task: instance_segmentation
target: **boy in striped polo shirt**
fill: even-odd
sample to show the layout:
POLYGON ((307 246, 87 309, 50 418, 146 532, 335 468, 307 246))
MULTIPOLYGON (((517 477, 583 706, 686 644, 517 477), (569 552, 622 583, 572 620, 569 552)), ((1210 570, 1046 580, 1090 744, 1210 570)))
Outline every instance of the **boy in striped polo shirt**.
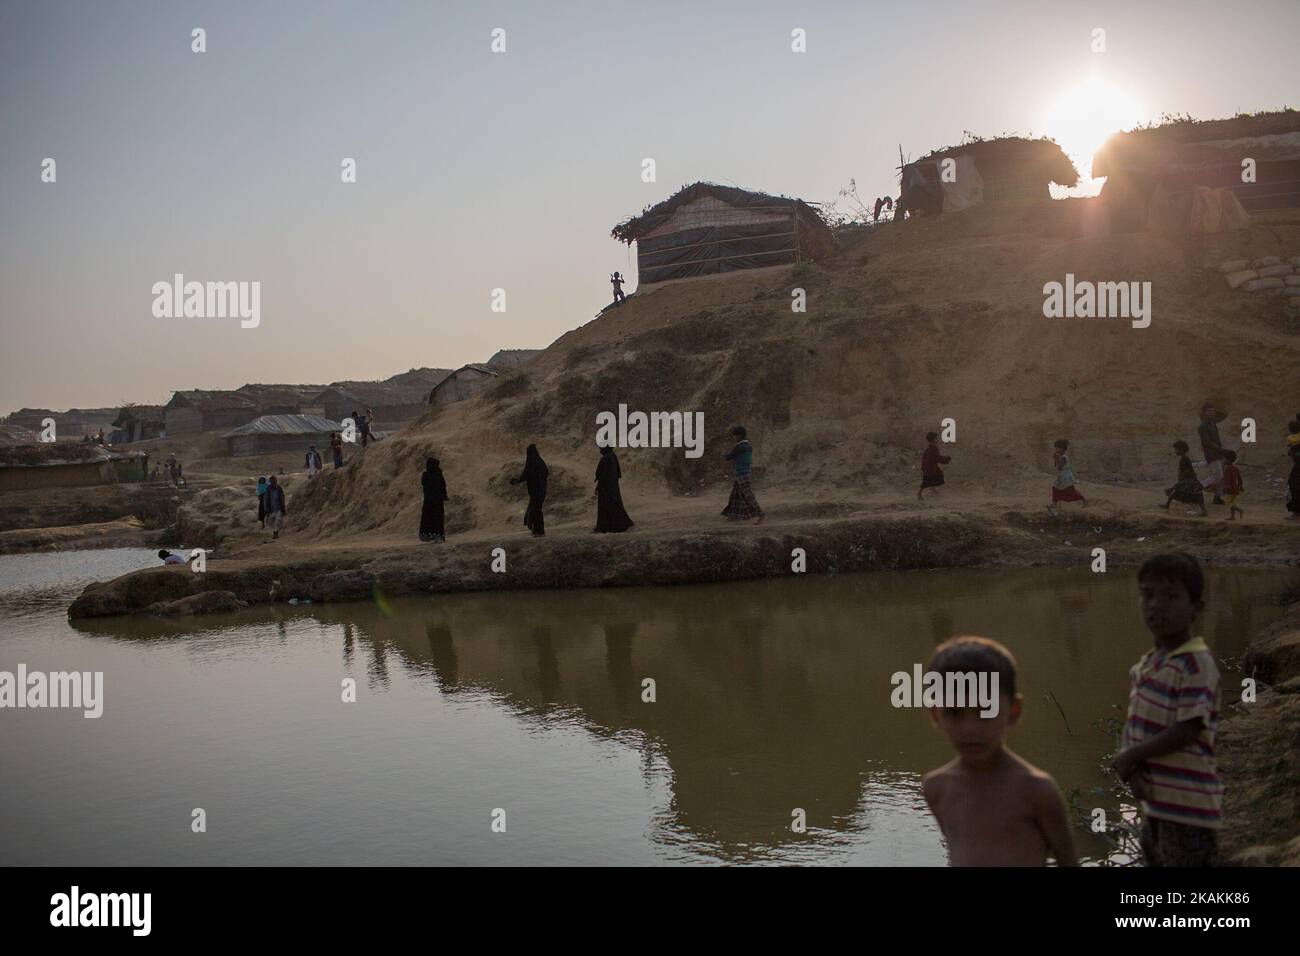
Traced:
POLYGON ((1213 866, 1216 854, 1217 830, 1221 828, 1222 784, 1215 765, 1214 740, 1217 727, 1220 675, 1215 660, 1202 638, 1191 636, 1191 626, 1203 607, 1204 582, 1201 567, 1191 555, 1180 553, 1154 555, 1143 564, 1138 574, 1141 612, 1155 644, 1130 671, 1131 687, 1128 712, 1121 745, 1112 765, 1140 801, 1143 817, 1140 843, 1148 866, 1213 866))

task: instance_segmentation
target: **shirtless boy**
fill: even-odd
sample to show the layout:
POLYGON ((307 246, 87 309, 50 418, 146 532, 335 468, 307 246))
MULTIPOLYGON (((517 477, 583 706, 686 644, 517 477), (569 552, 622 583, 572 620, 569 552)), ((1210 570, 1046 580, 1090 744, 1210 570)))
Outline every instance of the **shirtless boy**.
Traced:
POLYGON ((1024 697, 1016 691, 1016 662, 1005 646, 983 637, 953 637, 937 648, 926 670, 938 673, 997 673, 1000 705, 995 716, 981 717, 979 707, 930 708, 931 719, 945 733, 959 755, 953 761, 923 777, 923 793, 948 845, 951 866, 1044 866, 1051 855, 1061 867, 1078 865, 1063 799, 1052 777, 1007 749, 1005 735, 1019 721, 1024 697))

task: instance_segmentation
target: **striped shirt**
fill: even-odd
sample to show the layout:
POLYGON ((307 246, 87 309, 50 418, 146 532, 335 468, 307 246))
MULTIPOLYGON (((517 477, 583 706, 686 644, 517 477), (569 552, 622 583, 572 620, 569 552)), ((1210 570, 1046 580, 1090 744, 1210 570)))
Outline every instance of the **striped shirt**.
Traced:
POLYGON ((1223 786, 1216 768, 1214 740, 1217 727, 1220 674, 1211 652, 1201 637, 1195 637, 1168 653, 1151 650, 1130 670, 1131 686, 1127 718, 1122 737, 1122 748, 1133 746, 1182 721, 1200 718, 1204 726, 1199 736, 1184 749, 1142 761, 1138 772, 1150 795, 1142 804, 1142 811, 1149 817, 1212 829, 1220 829, 1223 786))

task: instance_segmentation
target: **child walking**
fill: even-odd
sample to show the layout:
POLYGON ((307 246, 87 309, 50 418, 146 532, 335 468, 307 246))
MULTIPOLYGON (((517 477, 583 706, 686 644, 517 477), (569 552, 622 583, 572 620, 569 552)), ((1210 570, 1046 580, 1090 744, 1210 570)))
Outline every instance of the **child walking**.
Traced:
POLYGON ((923 491, 927 488, 937 488, 945 483, 944 473, 940 465, 950 463, 951 457, 941 455, 936 443, 939 435, 933 431, 926 433, 927 447, 923 453, 921 462, 922 482, 916 497, 921 501, 923 491))
POLYGON ((1053 778, 1005 747, 1006 732, 1020 721, 1024 696, 1016 692, 1017 666, 1010 652, 1002 644, 982 637, 964 636, 947 640, 936 649, 926 671, 945 675, 996 674, 1000 705, 993 716, 982 716, 979 706, 930 708, 930 717, 949 739, 958 755, 947 765, 924 775, 923 794, 945 837, 952 866, 1044 866, 1050 854, 1060 867, 1078 865, 1063 799, 1053 778))
POLYGON ((1069 440, 1059 438, 1054 444, 1054 463, 1056 474, 1051 491, 1051 502, 1048 510, 1056 514, 1059 510, 1058 504, 1062 502, 1078 501, 1083 502, 1086 509, 1086 499, 1075 487, 1076 478, 1067 453, 1069 440))
POLYGON ((1140 801, 1142 820, 1140 843, 1147 866, 1169 867, 1214 866, 1217 849, 1217 832, 1221 827, 1223 785, 1217 771, 1214 746, 1217 728, 1220 676, 1215 659, 1202 637, 1192 637, 1191 627, 1203 607, 1204 582, 1202 569, 1192 555, 1170 552, 1150 557, 1138 571, 1141 613, 1155 645, 1131 668, 1129 706, 1120 749, 1111 765, 1140 801))
POLYGON ((1166 490, 1167 500, 1161 507, 1168 511, 1172 501, 1177 500, 1181 502, 1198 505, 1201 517, 1207 516, 1208 512, 1205 506, 1204 491, 1188 456, 1189 446, 1184 440, 1177 440, 1172 446, 1179 459, 1178 477, 1175 485, 1166 490))
POLYGON ((1238 513, 1244 518, 1244 511, 1237 503, 1240 496, 1244 491, 1244 484, 1241 472, 1236 465, 1237 455, 1235 451, 1225 448, 1222 453, 1225 461, 1222 480, 1222 492, 1224 503, 1228 505, 1230 509, 1229 517, 1225 520, 1233 521, 1238 513))

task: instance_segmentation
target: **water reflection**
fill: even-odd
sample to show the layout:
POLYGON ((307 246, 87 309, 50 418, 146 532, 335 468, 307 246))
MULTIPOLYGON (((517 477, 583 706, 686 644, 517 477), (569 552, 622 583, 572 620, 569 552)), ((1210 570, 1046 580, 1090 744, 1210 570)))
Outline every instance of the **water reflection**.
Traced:
MULTIPOLYGON (((954 633, 982 633, 1007 643, 1019 660, 1026 717, 1010 741, 1016 750, 1054 775, 1061 787, 1088 790, 1107 782, 1098 769, 1113 740, 1095 725, 1127 700, 1127 669, 1146 646, 1131 576, 1035 570, 867 575, 678 588, 448 596, 388 601, 383 611, 371 604, 265 608, 230 616, 179 620, 118 619, 78 623, 80 632, 123 641, 209 644, 255 656, 268 622, 281 640, 295 641, 309 624, 326 653, 335 653, 345 674, 363 669, 371 692, 395 697, 417 719, 421 692, 505 713, 540 732, 563 725, 636 752, 646 791, 669 795, 651 817, 647 835, 666 859, 940 862, 937 836, 919 795, 919 775, 951 758, 946 745, 921 712, 894 709, 889 704, 890 674, 926 660, 933 646, 954 633), (806 810, 809 834, 794 834, 789 827, 793 808, 806 810), (644 679, 655 680, 656 702, 642 701, 644 679)), ((1238 659, 1248 635, 1281 613, 1267 598, 1295 576, 1213 572, 1203 632, 1220 658, 1238 659)), ((525 787, 548 779, 546 765, 520 768, 525 787)), ((459 728, 454 716, 439 724, 438 733, 455 736, 459 728)), ((1084 852, 1101 850, 1081 837, 1084 852)))

